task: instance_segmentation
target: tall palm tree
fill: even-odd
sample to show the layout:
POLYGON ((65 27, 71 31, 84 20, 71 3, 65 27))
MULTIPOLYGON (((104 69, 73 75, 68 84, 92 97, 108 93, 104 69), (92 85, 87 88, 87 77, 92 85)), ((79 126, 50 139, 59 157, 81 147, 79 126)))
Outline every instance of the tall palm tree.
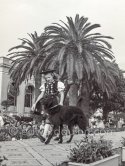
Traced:
POLYGON ((105 40, 110 39, 114 39, 109 36, 105 36, 99 33, 91 33, 91 31, 101 26, 98 24, 92 24, 88 22, 88 18, 81 17, 77 14, 74 20, 70 17, 67 17, 67 23, 61 21, 61 24, 55 23, 45 28, 45 32, 48 34, 49 38, 45 45, 48 54, 45 58, 43 64, 42 62, 42 67, 51 65, 55 58, 58 63, 59 74, 62 79, 64 75, 68 80, 68 84, 73 84, 78 83, 81 87, 81 96, 84 96, 83 100, 81 100, 85 102, 84 107, 88 112, 89 92, 88 94, 89 86, 89 82, 95 80, 104 92, 105 90, 108 95, 110 91, 115 89, 115 81, 112 75, 112 73, 118 74, 113 65, 110 61, 114 58, 113 54, 111 50, 111 45, 105 40), (54 53, 56 50, 56 54, 54 53))
POLYGON ((20 45, 13 47, 8 51, 11 52, 7 55, 12 59, 12 65, 9 71, 11 77, 15 83, 15 86, 18 87, 23 81, 28 79, 34 76, 35 80, 35 96, 36 98, 39 94, 39 87, 41 83, 41 79, 39 74, 40 72, 41 63, 43 60, 45 56, 43 49, 45 43, 47 39, 47 37, 44 33, 40 36, 38 36, 36 32, 33 34, 28 34, 30 38, 31 39, 24 38, 20 39, 22 43, 20 45), (15 51, 16 50, 18 51, 15 51))

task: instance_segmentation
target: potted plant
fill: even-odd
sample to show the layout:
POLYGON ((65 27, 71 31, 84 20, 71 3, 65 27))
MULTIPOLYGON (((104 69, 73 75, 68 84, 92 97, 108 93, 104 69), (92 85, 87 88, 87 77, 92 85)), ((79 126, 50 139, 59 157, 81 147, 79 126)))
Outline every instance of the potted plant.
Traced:
POLYGON ((70 154, 69 158, 70 162, 68 162, 68 166, 113 166, 118 166, 119 156, 120 155, 114 155, 112 149, 112 142, 110 141, 108 141, 102 138, 98 140, 94 140, 93 137, 90 141, 89 139, 88 142, 80 141, 80 143, 76 143, 76 146, 70 150, 70 154))

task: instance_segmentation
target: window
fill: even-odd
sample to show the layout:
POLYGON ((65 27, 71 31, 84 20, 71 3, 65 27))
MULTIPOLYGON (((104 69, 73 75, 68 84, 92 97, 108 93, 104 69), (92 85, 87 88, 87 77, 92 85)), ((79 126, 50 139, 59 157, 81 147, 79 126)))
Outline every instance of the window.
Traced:
POLYGON ((27 86, 25 92, 25 107, 31 107, 32 105, 33 91, 34 87, 30 85, 31 86, 27 86))
POLYGON ((9 105, 12 106, 16 106, 17 94, 17 90, 16 90, 14 82, 10 82, 8 86, 7 100, 9 105))

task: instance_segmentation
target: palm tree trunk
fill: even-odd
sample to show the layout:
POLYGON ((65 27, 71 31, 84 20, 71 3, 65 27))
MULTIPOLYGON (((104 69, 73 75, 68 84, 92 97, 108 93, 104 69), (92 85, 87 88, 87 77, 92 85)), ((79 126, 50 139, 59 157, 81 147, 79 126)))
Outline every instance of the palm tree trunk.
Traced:
POLYGON ((64 98, 64 105, 67 105, 68 107, 69 103, 69 99, 68 94, 70 87, 70 85, 68 84, 65 85, 64 98))
POLYGON ((78 85, 76 84, 74 84, 70 86, 69 93, 69 105, 74 106, 78 105, 77 104, 78 94, 78 85))
POLYGON ((104 99, 103 104, 103 118, 105 122, 107 121, 110 108, 109 108, 108 104, 108 100, 109 100, 106 94, 107 93, 103 93, 103 101, 104 99))
POLYGON ((39 89, 41 85, 41 78, 40 74, 39 74, 35 76, 35 100, 36 100, 40 93, 40 89, 39 89))
POLYGON ((89 88, 87 82, 83 83, 82 84, 80 90, 79 98, 78 99, 77 106, 81 108, 88 119, 90 116, 90 106, 89 108, 90 103, 89 90, 89 88))

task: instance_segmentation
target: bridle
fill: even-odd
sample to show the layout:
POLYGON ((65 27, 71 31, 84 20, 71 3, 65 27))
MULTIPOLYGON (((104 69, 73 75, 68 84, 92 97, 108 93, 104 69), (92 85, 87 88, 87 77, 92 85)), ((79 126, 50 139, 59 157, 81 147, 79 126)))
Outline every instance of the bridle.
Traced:
POLYGON ((59 104, 54 106, 53 106, 49 108, 47 109, 50 110, 57 107, 58 106, 59 106, 59 104))

